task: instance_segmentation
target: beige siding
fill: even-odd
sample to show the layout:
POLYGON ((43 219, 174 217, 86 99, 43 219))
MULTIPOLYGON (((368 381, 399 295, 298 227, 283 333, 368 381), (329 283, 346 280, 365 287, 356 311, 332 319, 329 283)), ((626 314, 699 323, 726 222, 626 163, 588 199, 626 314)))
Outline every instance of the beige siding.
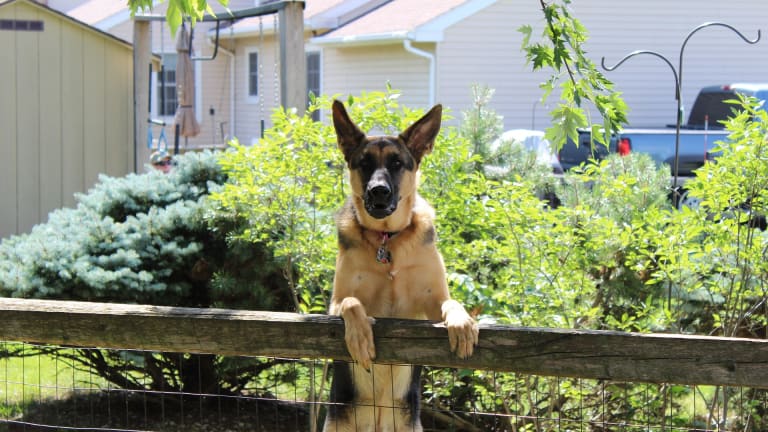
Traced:
POLYGON ((90 65, 83 70, 86 89, 84 96, 84 107, 85 113, 83 126, 84 130, 84 160, 85 182, 90 185, 96 182, 99 173, 103 172, 106 161, 105 132, 106 132, 105 93, 106 87, 104 59, 105 55, 105 48, 102 42, 85 36, 83 43, 84 64, 90 65))
MULTIPOLYGON (((195 102, 201 131, 198 136, 187 140, 187 148, 222 147, 225 141, 235 135, 243 144, 249 144, 261 135, 260 121, 264 119, 267 128, 271 126, 271 113, 279 103, 279 78, 276 79, 277 56, 272 29, 273 18, 264 16, 264 36, 262 41, 258 36, 235 39, 234 44, 227 29, 221 31, 221 47, 215 60, 194 62, 198 88, 195 102), (258 50, 263 64, 262 101, 249 99, 247 89, 247 60, 246 53, 250 50, 258 50), (236 53, 236 59, 232 59, 224 50, 236 53), (231 88, 234 84, 234 104, 231 88), (230 113, 233 104, 235 113, 230 113), (212 107, 215 114, 209 114, 212 107)), ((151 24, 153 53, 176 53, 175 42, 165 22, 156 21, 151 24)), ((212 56, 213 48, 207 41, 210 29, 214 28, 214 23, 202 22, 195 25, 193 44, 197 56, 212 56)), ((111 34, 131 40, 133 29, 133 21, 126 21, 108 29, 111 34)), ((140 137, 138 144, 140 166, 147 162, 150 153, 147 149, 146 138, 140 137)), ((157 118, 158 105, 157 84, 153 77, 152 88, 152 117, 157 118)), ((174 135, 173 116, 161 118, 168 124, 165 132, 172 148, 174 135)), ((229 3, 231 10, 245 9, 253 6, 252 0, 236 0, 229 3)), ((159 4, 152 13, 163 14, 167 4, 159 4)), ((152 126, 155 140, 160 132, 160 126, 152 126)), ((185 148, 183 137, 180 141, 181 150, 185 148)))
MULTIPOLYGON (((387 45, 375 45, 355 47, 324 47, 322 56, 323 90, 325 94, 333 95, 337 94, 344 98, 348 95, 358 95, 364 92, 385 90, 388 82, 394 89, 402 91, 401 103, 408 106, 428 108, 429 92, 429 60, 406 51, 401 42, 387 45)), ((416 49, 434 51, 433 44, 415 44, 416 49)))
MULTIPOLYGON (((17 230, 28 231, 36 221, 40 221, 40 179, 41 175, 40 162, 41 143, 40 138, 40 73, 39 52, 40 32, 16 32, 14 47, 16 51, 16 81, 17 97, 16 101, 17 121, 15 126, 17 130, 17 189, 15 199, 17 210, 17 230)), ((15 18, 27 20, 39 18, 36 10, 26 7, 22 4, 15 7, 16 11, 15 18)))
MULTIPOLYGON (((61 82, 66 84, 61 87, 62 98, 70 109, 62 109, 62 193, 64 206, 75 206, 74 194, 85 190, 87 185, 84 174, 84 138, 85 132, 83 127, 85 118, 84 105, 86 84, 84 80, 84 63, 80 61, 68 61, 62 63, 62 71, 61 82)), ((83 34, 76 26, 62 26, 62 33, 61 53, 63 58, 76 59, 83 59, 83 34)))
MULTIPOLYGON (((197 91, 195 101, 197 118, 200 125, 200 135, 186 139, 180 137, 180 149, 217 146, 222 146, 224 142, 221 132, 223 123, 225 135, 230 136, 230 69, 232 65, 231 57, 225 53, 224 41, 214 60, 194 61, 197 91), (214 110, 214 116, 209 115, 211 106, 214 110)), ((153 21, 151 25, 152 52, 161 57, 167 54, 176 54, 175 39, 171 35, 165 22, 153 21)), ((193 46, 195 56, 210 58, 213 53, 213 46, 207 43, 208 30, 215 26, 211 23, 197 23, 194 30, 193 46)), ((174 144, 174 116, 159 117, 159 101, 157 76, 154 72, 151 83, 152 109, 151 117, 165 121, 167 125, 165 130, 170 150, 174 144)), ((132 38, 133 22, 127 21, 109 29, 109 33, 132 38)), ((141 137, 138 143, 140 167, 149 162, 150 152, 147 148, 146 137, 141 137)), ((157 140, 162 128, 156 125, 153 128, 153 138, 157 140)), ((158 9, 155 13, 164 13, 163 9, 158 9)))
POLYGON ((106 156, 104 172, 111 176, 119 176, 133 170, 133 143, 116 137, 132 137, 133 123, 133 89, 132 85, 133 75, 133 58, 130 52, 127 56, 125 51, 110 49, 107 45, 103 62, 104 68, 105 88, 103 94, 104 98, 105 126, 105 142, 106 156), (132 83, 126 86, 125 83, 132 83))
MULTIPOLYGON (((225 139, 231 138, 234 119, 231 114, 231 87, 232 83, 231 72, 235 62, 224 50, 229 42, 227 30, 221 30, 221 47, 215 60, 194 62, 196 79, 198 87, 195 101, 197 116, 200 126, 200 134, 187 140, 180 138, 180 149, 188 148, 219 147, 224 145, 225 139), (212 107, 215 114, 209 114, 212 107)), ((151 25, 153 54, 176 53, 175 42, 165 22, 153 21, 151 25)), ((215 27, 215 23, 199 22, 195 25, 193 43, 196 56, 208 57, 213 54, 213 46, 208 43, 209 31, 215 27)), ((126 40, 133 40, 133 21, 127 20, 108 29, 109 33, 126 40)), ((141 137, 138 142, 139 162, 140 167, 147 163, 150 152, 147 148, 146 137, 141 137)), ((228 6, 232 11, 253 7, 253 0, 229 0, 228 6)), ((173 116, 162 118, 168 125, 165 132, 172 148, 174 137, 173 116)), ((157 112, 158 101, 157 94, 157 83, 152 81, 153 117, 158 119, 157 112)), ((152 12, 156 14, 164 14, 168 3, 158 3, 152 12)), ((160 126, 153 126, 153 133, 155 140, 160 132, 160 126)), ((218 4, 213 4, 214 9, 218 10, 218 4)))
POLYGON ((235 66, 235 115, 236 129, 235 134, 242 144, 249 144, 259 137, 261 132, 260 123, 263 119, 265 123, 265 128, 271 127, 271 115, 275 107, 279 106, 280 102, 279 92, 280 88, 279 79, 278 52, 277 54, 273 36, 265 36, 262 41, 258 38, 251 38, 237 39, 236 51, 237 59, 235 66), (248 54, 251 50, 258 52, 259 61, 262 65, 259 94, 258 98, 249 97, 247 76, 248 72, 248 54))
MULTIPOLYGON (((0 61, 0 93, 0 238, 17 232, 18 217, 17 192, 18 183, 17 178, 17 121, 18 117, 17 108, 17 67, 16 62, 8 61, 0 61)), ((0 51, 5 56, 15 56, 16 46, 16 36, 13 32, 0 31, 0 51)), ((0 18, 9 19, 14 19, 16 10, 8 7, 4 9, 0 8, 0 18)))
POLYGON ((0 31, 0 57, 14 60, 1 62, 0 73, 3 78, 0 83, 0 194, 0 238, 29 231, 35 224, 45 221, 49 212, 57 208, 74 205, 74 193, 86 191, 96 180, 99 174, 124 175, 133 168, 132 54, 129 46, 26 1, 18 1, 0 7, 0 18, 42 20, 45 31, 0 31))
MULTIPOLYGON (((195 144, 200 145, 213 145, 218 146, 224 144, 224 138, 222 134, 222 125, 225 136, 230 136, 230 109, 231 87, 232 81, 230 72, 234 62, 231 57, 222 50, 219 50, 216 60, 201 62, 197 70, 202 74, 198 80, 200 98, 197 102, 201 109, 201 117, 200 121, 201 133, 196 139, 195 144), (214 115, 210 115, 210 108, 214 108, 214 115)), ((201 56, 212 56, 213 48, 206 45, 197 50, 201 56)))
POLYGON ((40 152, 39 164, 41 172, 40 189, 40 209, 35 221, 45 220, 49 212, 63 205, 61 184, 62 168, 62 137, 61 133, 62 119, 62 83, 61 79, 62 61, 60 46, 58 42, 61 38, 62 24, 61 20, 48 20, 46 24, 45 32, 39 35, 39 74, 37 78, 39 87, 39 112, 38 116, 40 152))

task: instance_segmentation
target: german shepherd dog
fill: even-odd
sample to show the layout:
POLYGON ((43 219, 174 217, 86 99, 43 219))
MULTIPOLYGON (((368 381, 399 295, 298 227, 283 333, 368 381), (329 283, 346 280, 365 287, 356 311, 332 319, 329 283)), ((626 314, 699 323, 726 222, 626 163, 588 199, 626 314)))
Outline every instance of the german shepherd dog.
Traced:
POLYGON ((351 194, 336 218, 339 249, 329 314, 342 316, 345 326, 345 342, 354 363, 336 361, 330 395, 331 402, 324 428, 325 432, 405 432, 422 431, 420 416, 420 366, 372 364, 376 357, 372 327, 373 316, 441 321, 446 325, 451 350, 462 358, 470 357, 478 340, 478 326, 460 303, 450 298, 446 280, 444 263, 435 245, 434 209, 417 193, 420 162, 432 149, 441 124, 442 107, 438 105, 397 136, 366 136, 351 120, 341 102, 335 100, 331 109, 339 146, 348 165, 351 194))

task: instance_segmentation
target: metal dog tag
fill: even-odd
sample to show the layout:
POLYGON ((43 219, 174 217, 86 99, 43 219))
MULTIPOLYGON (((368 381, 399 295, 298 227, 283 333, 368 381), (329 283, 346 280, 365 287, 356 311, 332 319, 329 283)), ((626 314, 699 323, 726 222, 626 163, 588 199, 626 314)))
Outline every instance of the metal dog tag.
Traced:
POLYGON ((391 255, 390 251, 386 248, 385 244, 382 244, 378 249, 376 255, 376 261, 382 264, 387 264, 391 263, 391 255))

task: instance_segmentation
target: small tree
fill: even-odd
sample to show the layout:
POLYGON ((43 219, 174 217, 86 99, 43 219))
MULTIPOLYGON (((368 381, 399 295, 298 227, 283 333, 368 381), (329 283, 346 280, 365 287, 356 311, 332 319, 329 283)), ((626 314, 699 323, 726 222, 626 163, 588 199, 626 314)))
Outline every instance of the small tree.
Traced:
POLYGON ((591 128, 593 141, 607 145, 611 134, 627 122, 626 114, 627 107, 620 94, 613 89, 613 84, 599 71, 582 46, 588 39, 587 30, 577 17, 572 15, 569 9, 571 0, 561 0, 549 1, 539 0, 545 22, 541 40, 532 42, 533 30, 532 25, 523 25, 518 29, 523 35, 522 47, 533 70, 552 69, 552 76, 540 86, 543 92, 542 101, 546 100, 554 91, 559 91, 560 101, 551 112, 551 125, 546 131, 546 138, 558 149, 569 139, 574 142, 578 142, 578 128, 591 128), (602 123, 592 121, 589 109, 585 108, 585 104, 591 104, 600 114, 602 123))
POLYGON ((490 151, 489 146, 491 142, 498 138, 502 132, 503 120, 489 105, 495 91, 486 85, 474 84, 471 86, 472 100, 472 107, 462 113, 461 135, 467 139, 472 145, 474 154, 480 156, 483 160, 487 160, 490 156, 490 151))
MULTIPOLYGON (((114 302, 195 307, 226 307, 291 310, 286 282, 272 256, 272 252, 259 243, 228 241, 229 233, 243 224, 234 214, 209 212, 207 195, 225 184, 226 176, 218 164, 218 156, 209 152, 187 154, 177 157, 177 165, 169 175, 157 171, 118 178, 102 176, 98 184, 86 194, 78 195, 78 207, 53 211, 47 223, 36 226, 31 233, 9 238, 0 243, 0 296, 114 302)), ((244 377, 257 372, 262 366, 230 368, 227 360, 208 355, 186 355, 166 353, 134 355, 116 351, 80 350, 76 352, 61 350, 56 355, 67 357, 123 388, 134 389, 210 391, 219 388, 225 391, 239 391, 244 377), (190 373, 193 367, 201 372, 190 373)), ((37 354, 26 348, 24 355, 37 354)))
POLYGON ((768 157, 768 114, 757 99, 742 96, 740 101, 733 101, 736 111, 725 125, 729 133, 727 139, 716 143, 714 150, 718 156, 715 161, 704 165, 686 185, 692 195, 702 200, 701 208, 693 210, 687 209, 680 217, 685 219, 669 227, 676 230, 678 242, 671 244, 660 238, 659 247, 660 272, 654 276, 665 281, 667 274, 680 273, 682 267, 689 276, 689 283, 682 291, 702 295, 709 316, 690 317, 699 330, 729 336, 765 337, 768 324, 768 236, 765 230, 765 217, 768 213, 768 165, 764 162, 768 157))

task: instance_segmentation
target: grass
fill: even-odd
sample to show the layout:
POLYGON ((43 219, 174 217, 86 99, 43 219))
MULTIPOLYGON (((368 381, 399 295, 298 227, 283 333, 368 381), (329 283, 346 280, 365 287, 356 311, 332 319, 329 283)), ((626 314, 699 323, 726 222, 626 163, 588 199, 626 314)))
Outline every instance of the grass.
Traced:
MULTIPOLYGON (((7 342, 0 342, 0 420, 28 421, 33 423, 54 425, 67 423, 76 426, 100 424, 126 428, 132 426, 145 430, 161 430, 175 432, 193 432, 214 430, 249 431, 283 431, 280 427, 266 425, 265 421, 289 425, 292 430, 302 430, 308 423, 308 390, 314 377, 316 391, 321 387, 322 364, 279 363, 253 377, 252 389, 260 389, 269 400, 240 399, 231 397, 192 399, 181 401, 177 396, 164 396, 121 391, 103 392, 99 390, 116 388, 93 372, 76 367, 61 356, 36 354, 32 345, 7 342), (22 350, 23 357, 3 358, 4 352, 22 350), (190 429, 190 424, 206 426, 190 429), (251 425, 260 423, 262 427, 254 429, 251 425), (309 373, 312 367, 316 368, 313 375, 309 373)), ((629 419, 630 423, 644 424, 646 415, 667 410, 664 422, 672 426, 693 426, 704 429, 713 426, 712 421, 722 420, 723 390, 708 386, 666 386, 665 396, 655 402, 648 398, 658 394, 659 386, 648 384, 647 389, 627 387, 622 395, 623 384, 605 394, 632 399, 635 403, 637 419, 629 419), (715 410, 709 412, 715 399, 715 410), (657 404, 666 404, 666 409, 657 404)), ((732 424, 737 424, 743 412, 730 404, 727 416, 732 424)), ((732 403, 739 399, 732 388, 729 394, 732 403)), ((319 399, 326 399, 328 389, 326 385, 325 394, 319 399)), ((592 390, 599 391, 599 386, 592 390)))
POLYGON ((192 397, 183 400, 173 395, 160 396, 119 390, 92 371, 85 369, 80 364, 76 367, 68 360, 59 355, 39 355, 33 345, 0 341, 0 431, 5 431, 2 421, 26 422, 25 430, 37 430, 31 424, 56 425, 71 427, 113 427, 125 429, 160 430, 171 432, 194 432, 224 430, 235 432, 276 432, 304 430, 309 420, 304 403, 281 402, 278 398, 290 401, 305 394, 282 382, 281 376, 301 378, 308 373, 305 366, 283 365, 262 372, 259 383, 272 389, 271 395, 264 399, 221 397, 196 399, 192 397), (7 357, 7 352, 19 352, 19 357, 7 357), (285 430, 283 423, 290 426, 285 430))
POLYGON ((32 347, 23 344, 7 342, 0 342, 0 352, 17 349, 21 349, 29 352, 30 356, 22 357, 0 358, 0 418, 12 418, 22 414, 30 404, 63 399, 75 393, 97 390, 105 386, 105 382, 97 376, 86 371, 76 369, 69 362, 52 355, 34 355, 32 347))

